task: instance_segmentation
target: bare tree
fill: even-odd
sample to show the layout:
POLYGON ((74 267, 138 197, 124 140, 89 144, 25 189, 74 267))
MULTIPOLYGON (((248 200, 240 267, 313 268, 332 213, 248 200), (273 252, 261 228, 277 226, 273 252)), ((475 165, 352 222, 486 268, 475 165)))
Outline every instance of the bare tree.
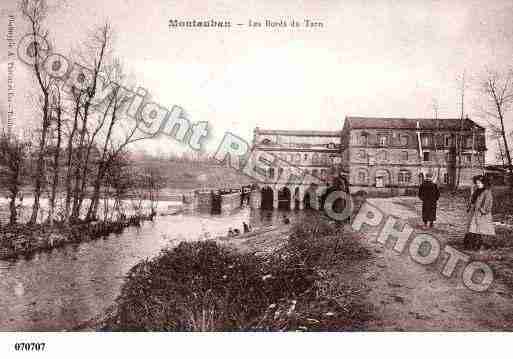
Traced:
POLYGON ((433 99, 433 103, 432 105, 434 113, 434 117, 436 124, 436 132, 433 137, 434 152, 435 162, 436 160, 437 169, 436 178, 438 183, 440 183, 441 163, 442 159, 440 158, 438 150, 438 140, 440 137, 439 133, 440 131, 440 121, 438 117, 439 104, 437 99, 433 99))
POLYGON ((50 224, 53 224, 55 209, 55 203, 59 184, 60 174, 60 163, 62 139, 63 131, 62 132, 63 119, 62 115, 63 111, 63 103, 61 95, 61 89, 57 86, 52 87, 52 94, 51 121, 55 124, 56 142, 53 148, 53 160, 52 173, 53 177, 49 199, 49 209, 48 220, 50 224))
POLYGON ((16 204, 16 199, 20 197, 21 193, 22 179, 26 171, 26 163, 28 158, 29 148, 29 143, 23 141, 11 135, 4 133, 0 134, 0 184, 2 188, 7 188, 8 192, 10 217, 9 222, 11 225, 16 223, 18 216, 16 204))
POLYGON ((505 126, 505 117, 512 107, 513 101, 513 72, 511 69, 504 73, 500 73, 496 71, 487 71, 486 77, 482 83, 482 93, 485 95, 486 103, 483 108, 484 114, 494 120, 489 122, 498 138, 501 138, 509 174, 509 183, 513 188, 513 171, 512 160, 509 145, 508 135, 505 126))
MULTIPOLYGON (((108 169, 113 163, 117 161, 119 156, 123 154, 130 145, 138 141, 153 137, 149 135, 140 134, 139 128, 140 124, 139 120, 134 120, 126 116, 122 108, 128 103, 122 88, 118 86, 114 88, 108 98, 107 105, 104 107, 103 118, 107 118, 104 136, 100 151, 96 173, 93 183, 93 193, 91 197, 91 202, 86 216, 86 220, 91 220, 95 218, 97 214, 102 183, 104 180, 108 169)), ((112 67, 109 72, 109 79, 115 79, 118 84, 124 78, 122 67, 118 61, 114 61, 112 67)))
POLYGON ((41 57, 43 49, 40 48, 40 41, 37 40, 39 36, 47 40, 48 38, 48 32, 42 29, 42 23, 46 16, 48 11, 48 7, 46 1, 42 0, 22 0, 20 4, 22 14, 28 20, 30 27, 30 33, 33 38, 33 45, 32 47, 34 58, 33 70, 41 93, 41 114, 42 118, 41 125, 41 134, 39 142, 39 147, 37 155, 37 160, 36 171, 34 181, 34 202, 29 223, 32 224, 36 223, 40 207, 40 198, 44 183, 44 160, 47 137, 50 124, 49 112, 50 108, 50 88, 52 84, 52 79, 42 69, 41 57))
POLYGON ((86 45, 86 52, 83 56, 85 63, 91 64, 92 70, 91 80, 87 83, 86 94, 82 105, 78 107, 81 119, 81 126, 78 133, 79 139, 77 151, 77 157, 74 175, 73 205, 72 209, 71 218, 75 221, 79 216, 81 207, 84 196, 84 192, 86 185, 87 175, 91 151, 96 136, 101 128, 97 126, 90 136, 86 143, 87 137, 91 130, 89 124, 90 118, 90 114, 95 96, 99 79, 105 67, 106 58, 110 49, 112 40, 112 30, 109 24, 106 23, 95 30, 86 45))
POLYGON ((65 180, 65 205, 64 216, 67 221, 70 217, 72 194, 72 184, 73 168, 76 166, 74 141, 78 130, 79 118, 81 111, 80 107, 82 106, 83 98, 86 94, 83 90, 74 88, 72 89, 73 99, 73 118, 71 128, 69 131, 67 145, 66 149, 67 155, 66 167, 67 169, 65 180))
POLYGON ((460 184, 461 176, 462 157, 463 145, 464 116, 464 111, 466 83, 466 74, 464 70, 461 79, 461 85, 460 92, 461 96, 460 109, 460 127, 458 133, 456 137, 455 152, 455 162, 456 177, 454 183, 454 190, 457 190, 460 184))

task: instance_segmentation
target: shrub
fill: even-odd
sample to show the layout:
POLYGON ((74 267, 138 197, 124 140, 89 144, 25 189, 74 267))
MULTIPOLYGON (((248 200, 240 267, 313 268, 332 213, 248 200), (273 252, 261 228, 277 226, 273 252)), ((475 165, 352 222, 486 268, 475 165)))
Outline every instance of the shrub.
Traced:
POLYGON ((212 241, 194 242, 183 242, 173 249, 165 250, 155 258, 141 262, 130 270, 116 302, 116 310, 105 322, 104 330, 139 331, 238 331, 303 330, 307 328, 315 330, 327 330, 350 328, 356 321, 349 316, 358 317, 359 313, 349 311, 344 298, 345 284, 339 283, 335 294, 331 293, 334 286, 327 276, 329 266, 344 258, 361 257, 369 254, 355 241, 342 241, 342 227, 317 213, 310 213, 302 221, 292 227, 289 238, 282 248, 265 257, 235 252, 212 241), (325 313, 338 313, 330 318, 325 313))
POLYGON ((310 287, 315 279, 312 271, 302 266, 271 259, 264 259, 251 255, 234 253, 211 241, 202 242, 182 243, 173 249, 164 251, 155 259, 139 263, 128 274, 127 279, 117 300, 117 313, 109 322, 106 329, 112 330, 135 331, 145 330, 158 331, 217 331, 252 330, 256 320, 271 304, 287 298, 293 298, 310 287))
POLYGON ((338 253, 339 241, 340 243, 339 230, 332 223, 318 215, 312 214, 294 225, 286 245, 285 250, 291 257, 304 264, 310 267, 321 266, 326 265, 331 263, 338 253))

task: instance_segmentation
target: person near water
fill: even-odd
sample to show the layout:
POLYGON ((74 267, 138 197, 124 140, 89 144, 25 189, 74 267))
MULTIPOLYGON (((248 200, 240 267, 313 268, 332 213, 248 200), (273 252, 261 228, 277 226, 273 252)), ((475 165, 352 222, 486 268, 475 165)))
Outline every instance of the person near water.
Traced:
POLYGON ((420 186, 418 196, 422 202, 422 219, 425 227, 429 225, 429 227, 433 227, 434 223, 436 219, 436 214, 437 202, 440 196, 440 193, 437 185, 432 182, 432 174, 428 173, 425 178, 423 182, 420 186))
POLYGON ((467 210, 469 214, 468 219, 468 225, 467 234, 465 235, 464 244, 465 249, 474 250, 479 250, 483 244, 486 245, 490 245, 485 239, 495 236, 495 227, 492 218, 493 196, 489 179, 485 176, 480 175, 474 177, 473 180, 475 187, 471 195, 469 205, 467 210))
POLYGON ((249 226, 246 222, 243 222, 243 229, 244 233, 248 233, 250 231, 249 226))

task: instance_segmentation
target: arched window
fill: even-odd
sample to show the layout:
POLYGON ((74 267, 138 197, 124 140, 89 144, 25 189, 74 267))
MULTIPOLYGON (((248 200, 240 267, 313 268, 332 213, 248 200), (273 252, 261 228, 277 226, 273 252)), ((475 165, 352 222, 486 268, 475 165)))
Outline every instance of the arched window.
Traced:
POLYGON ((365 150, 362 150, 358 151, 358 158, 361 160, 366 160, 367 156, 366 152, 365 150))
POLYGON ((324 153, 324 154, 321 155, 321 163, 325 165, 329 164, 328 163, 328 155, 324 153))
POLYGON ((269 178, 273 179, 275 174, 275 169, 271 167, 270 169, 269 167, 269 178))
POLYGON ((316 153, 314 153, 312 157, 312 164, 319 164, 319 155, 316 153))
POLYGON ((296 153, 295 160, 296 163, 300 163, 301 161, 301 156, 299 153, 297 155, 296 153))
POLYGON ((362 134, 358 136, 357 143, 359 145, 363 146, 367 145, 367 134, 363 134, 362 132, 362 134))
POLYGON ((408 140, 408 135, 403 134, 401 135, 400 136, 400 145, 403 146, 407 146, 408 144, 409 138, 408 140))
POLYGON ((312 176, 317 177, 318 177, 318 170, 317 169, 313 169, 312 172, 312 176))
POLYGON ((325 180, 326 178, 326 174, 327 174, 325 169, 321 169, 320 174, 321 179, 325 180))

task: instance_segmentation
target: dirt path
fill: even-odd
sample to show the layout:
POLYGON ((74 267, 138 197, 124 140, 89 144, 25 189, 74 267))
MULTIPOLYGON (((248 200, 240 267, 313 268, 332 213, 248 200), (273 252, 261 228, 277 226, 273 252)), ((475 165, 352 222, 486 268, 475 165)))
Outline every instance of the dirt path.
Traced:
MULTIPOLYGON (((408 245, 402 255, 374 241, 378 234, 376 228, 361 233, 364 244, 376 257, 364 269, 363 277, 368 281, 367 299, 373 308, 372 319, 368 324, 368 330, 445 331, 513 330, 513 297, 508 289, 496 281, 492 285, 488 291, 481 293, 471 291, 463 285, 461 278, 461 267, 449 280, 440 273, 444 262, 426 266, 415 262, 408 255, 408 245)), ((414 225, 420 221, 414 207, 399 203, 397 199, 390 198, 386 199, 372 199, 368 201, 389 215, 392 215, 414 225)), ((432 232, 443 244, 445 228, 451 225, 444 219, 452 217, 440 213, 441 220, 432 232)), ((414 233, 421 230, 414 227, 414 233)))

